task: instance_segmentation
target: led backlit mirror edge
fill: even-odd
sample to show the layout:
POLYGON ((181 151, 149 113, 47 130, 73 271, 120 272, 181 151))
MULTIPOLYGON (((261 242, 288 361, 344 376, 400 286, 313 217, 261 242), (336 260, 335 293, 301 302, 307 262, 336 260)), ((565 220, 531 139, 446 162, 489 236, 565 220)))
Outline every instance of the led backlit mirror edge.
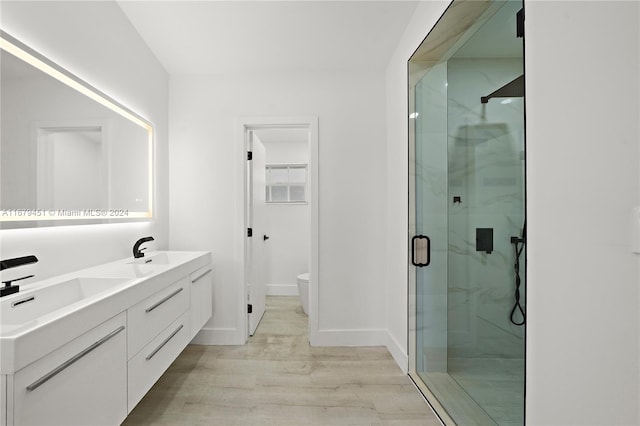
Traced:
MULTIPOLYGON (((148 186, 148 211, 127 211, 125 216, 118 208, 99 210, 88 209, 70 212, 63 209, 16 209, 0 210, 0 223, 6 222, 72 221, 76 223, 89 223, 122 222, 153 219, 154 148, 154 140, 153 125, 149 122, 123 105, 65 69, 4 31, 0 29, 0 48, 80 93, 97 102, 147 131, 148 186)), ((24 227, 33 226, 29 224, 24 227)))

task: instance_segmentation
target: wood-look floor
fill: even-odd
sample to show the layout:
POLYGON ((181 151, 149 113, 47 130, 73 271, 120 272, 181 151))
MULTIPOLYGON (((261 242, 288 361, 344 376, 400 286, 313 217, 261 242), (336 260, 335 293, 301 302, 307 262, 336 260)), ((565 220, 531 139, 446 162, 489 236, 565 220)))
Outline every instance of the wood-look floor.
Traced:
POLYGON ((268 297, 266 313, 255 335, 243 346, 211 346, 189 345, 126 419, 124 425, 423 425, 435 426, 441 424, 408 378, 400 370, 384 347, 310 347, 307 336, 307 316, 303 314, 298 297, 268 297))

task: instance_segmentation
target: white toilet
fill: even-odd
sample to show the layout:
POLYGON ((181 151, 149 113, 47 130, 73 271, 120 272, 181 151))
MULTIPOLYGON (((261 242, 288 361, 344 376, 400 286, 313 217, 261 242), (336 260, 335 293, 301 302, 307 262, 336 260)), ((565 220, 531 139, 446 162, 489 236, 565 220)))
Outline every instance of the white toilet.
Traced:
POLYGON ((309 291, 309 273, 304 273, 297 276, 297 282, 300 298, 304 313, 308 315, 309 291))

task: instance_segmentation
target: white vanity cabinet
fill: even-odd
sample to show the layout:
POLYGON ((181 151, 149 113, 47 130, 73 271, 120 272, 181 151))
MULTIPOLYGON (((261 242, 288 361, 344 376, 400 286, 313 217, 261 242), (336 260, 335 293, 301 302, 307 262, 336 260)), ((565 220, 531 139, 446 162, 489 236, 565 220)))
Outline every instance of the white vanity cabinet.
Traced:
POLYGON ((20 425, 119 425, 127 416, 127 400, 125 391, 127 379, 126 338, 126 316, 123 312, 64 345, 56 350, 12 375, 7 377, 7 386, 14 391, 7 393, 14 398, 7 403, 14 407, 8 414, 13 414, 13 418, 8 418, 8 424, 20 425))
POLYGON ((149 257, 149 264, 129 259, 79 271, 70 276, 62 276, 31 291, 0 301, 3 310, 0 339, 0 426, 45 425, 119 425, 179 355, 212 315, 212 292, 211 254, 207 252, 159 252, 149 257), (49 312, 50 298, 70 297, 69 307, 49 312), (9 320, 26 316, 20 310, 30 306, 29 312, 41 312, 23 323, 9 320), (56 291, 56 285, 88 292, 81 297, 77 293, 56 291), (94 286, 103 292, 89 292, 94 286))
POLYGON ((190 274, 191 288, 191 324, 190 337, 192 340, 200 330, 212 316, 212 284, 213 276, 211 266, 208 265, 190 274))
POLYGON ((190 340, 190 300, 191 281, 187 276, 147 298, 129 309, 127 313, 129 327, 128 338, 128 411, 131 411, 186 346, 190 340))
POLYGON ((190 341, 189 334, 189 312, 185 312, 145 346, 135 357, 128 362, 128 407, 130 412, 144 396, 182 351, 190 341))
POLYGON ((190 294, 191 284, 188 277, 184 277, 173 284, 155 293, 127 310, 128 331, 127 335, 128 345, 128 359, 132 358, 146 345, 163 330, 190 307, 190 294))

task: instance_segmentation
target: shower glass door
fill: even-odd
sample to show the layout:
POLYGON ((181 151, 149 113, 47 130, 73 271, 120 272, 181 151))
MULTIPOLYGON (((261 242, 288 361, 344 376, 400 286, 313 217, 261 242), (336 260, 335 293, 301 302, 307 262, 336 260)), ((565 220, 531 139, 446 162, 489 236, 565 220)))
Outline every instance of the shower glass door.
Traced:
POLYGON ((410 285, 410 374, 446 423, 462 425, 524 425, 525 307, 525 164, 523 39, 516 36, 522 1, 454 1, 409 61, 410 147, 410 218, 411 256, 409 269, 410 285))

